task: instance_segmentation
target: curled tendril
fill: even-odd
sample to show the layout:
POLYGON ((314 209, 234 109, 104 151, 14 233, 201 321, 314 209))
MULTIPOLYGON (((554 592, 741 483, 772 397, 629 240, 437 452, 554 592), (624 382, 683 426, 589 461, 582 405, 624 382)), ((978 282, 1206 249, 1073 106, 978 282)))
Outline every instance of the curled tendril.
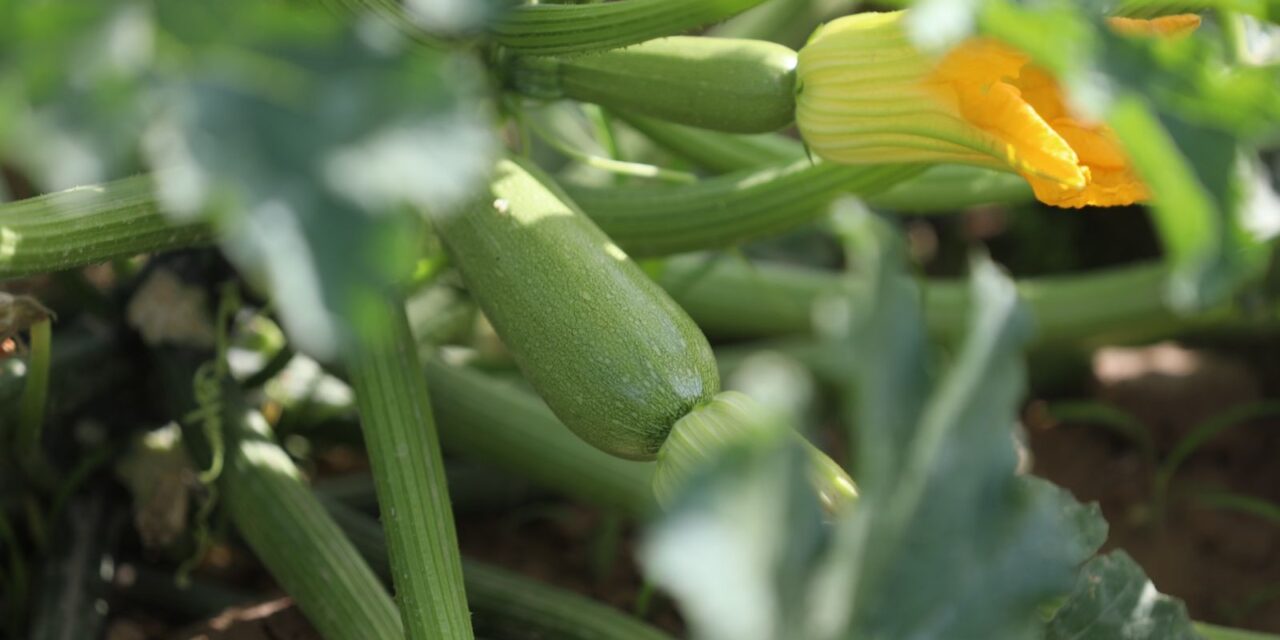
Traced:
POLYGON ((191 571, 209 548, 211 538, 209 524, 218 500, 217 482, 223 470, 226 450, 223 419, 224 411, 223 389, 229 377, 227 357, 231 321, 241 302, 235 283, 226 283, 221 291, 216 323, 217 328, 214 356, 199 367, 192 378, 196 408, 184 418, 189 423, 199 423, 210 450, 210 466, 199 473, 198 478, 206 493, 196 514, 193 534, 197 546, 192 555, 177 570, 177 581, 181 584, 187 583, 191 571))

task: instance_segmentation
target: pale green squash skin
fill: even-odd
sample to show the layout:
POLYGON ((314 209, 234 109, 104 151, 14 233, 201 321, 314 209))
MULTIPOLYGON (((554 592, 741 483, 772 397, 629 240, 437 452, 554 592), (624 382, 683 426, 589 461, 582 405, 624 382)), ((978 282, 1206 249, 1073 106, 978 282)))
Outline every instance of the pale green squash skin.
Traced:
POLYGON ((653 460, 674 423, 698 405, 709 401, 720 389, 713 353, 704 335, 683 310, 611 242, 557 187, 534 167, 506 159, 498 164, 491 186, 491 198, 467 210, 450 215, 434 215, 432 220, 471 292, 527 378, 558 417, 585 441, 608 453, 630 459, 653 460))
POLYGON ((601 52, 553 57, 526 56, 514 59, 508 82, 519 91, 538 98, 569 98, 693 126, 735 133, 766 133, 789 126, 794 121, 796 52, 784 46, 759 40, 674 36, 601 52))

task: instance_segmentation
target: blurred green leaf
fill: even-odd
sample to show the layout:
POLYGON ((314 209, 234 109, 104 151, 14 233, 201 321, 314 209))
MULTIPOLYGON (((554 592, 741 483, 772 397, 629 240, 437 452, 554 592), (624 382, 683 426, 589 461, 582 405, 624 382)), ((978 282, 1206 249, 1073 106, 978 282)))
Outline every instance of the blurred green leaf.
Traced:
POLYGON ((1183 603, 1159 593, 1137 564, 1121 550, 1094 558, 1085 565, 1078 578, 1070 599, 1058 611, 1046 629, 1045 640, 1192 640, 1202 637, 1194 630, 1183 603))
MULTIPOLYGON (((1014 0, 974 0, 974 28, 1029 53, 1037 64, 1054 72, 1067 89, 1078 111, 1108 122, 1130 153, 1133 163, 1152 191, 1152 210, 1174 274, 1168 295, 1173 307, 1190 312, 1220 302, 1257 274, 1265 259, 1264 243, 1274 238, 1276 221, 1261 225, 1245 223, 1262 215, 1276 217, 1273 211, 1259 211, 1249 190, 1260 188, 1248 179, 1246 157, 1256 154, 1255 143, 1280 132, 1280 95, 1276 68, 1233 65, 1219 42, 1204 31, 1184 37, 1129 37, 1112 32, 1103 19, 1118 8, 1100 0, 1077 2, 1055 0, 1033 3, 1014 0)), ((1144 15, 1175 10, 1174 3, 1122 3, 1129 13, 1145 4, 1144 15)), ((1192 11, 1211 3, 1190 3, 1192 11)), ((1259 3, 1254 14, 1270 12, 1259 3)))
POLYGON ((155 45, 148 2, 93 2, 0 0, 0 105, 0 152, 48 190, 58 190, 114 177, 130 167, 137 139, 146 121, 135 98, 146 82, 146 73, 153 60, 155 45))
MULTIPOLYGON (((850 621, 853 637, 1033 637, 1040 605, 1067 590, 1076 563, 1088 554, 1087 543, 1071 525, 1075 504, 1063 494, 1019 481, 1014 474, 1016 463, 1012 435, 1025 378, 1019 350, 1030 334, 1029 317, 1018 302, 1012 282, 987 260, 973 263, 972 290, 976 302, 965 344, 927 399, 911 389, 893 389, 873 402, 924 405, 918 421, 891 435, 898 443, 885 446, 886 434, 869 430, 867 379, 877 373, 864 370, 855 385, 862 409, 852 418, 858 429, 855 444, 860 469, 872 464, 868 457, 888 453, 896 462, 886 475, 859 479, 863 497, 851 518, 841 523, 838 535, 858 568, 850 584, 855 610, 850 621)), ((902 275, 886 269, 871 326, 892 328, 902 324, 922 325, 916 290, 894 284, 902 275)), ((874 330, 862 335, 859 352, 888 340, 874 330)), ((903 354, 883 353, 881 362, 919 357, 917 347, 903 354)))
POLYGON ((741 444, 725 453, 700 476, 649 532, 640 555, 648 577, 678 599, 695 638, 720 640, 759 640, 800 637, 810 576, 822 556, 828 536, 815 495, 807 482, 803 466, 806 456, 793 442, 775 439, 741 444))
POLYGON ((289 6, 287 15, 276 15, 277 5, 240 12, 235 3, 174 10, 172 39, 187 45, 200 43, 187 72, 166 86, 158 116, 147 132, 146 146, 151 162, 165 170, 157 173, 159 194, 170 210, 180 214, 212 216, 223 231, 226 253, 242 268, 263 278, 280 301, 286 325, 301 348, 323 356, 332 353, 344 326, 379 307, 364 298, 370 291, 409 278, 417 255, 417 234, 408 216, 394 215, 399 206, 449 208, 462 200, 485 173, 495 150, 476 78, 482 77, 477 66, 446 53, 410 49, 398 32, 353 30, 337 22, 329 11, 289 6), (224 25, 211 33, 204 24, 224 25))
POLYGON ((900 241, 867 213, 837 222, 848 238, 857 274, 872 281, 851 335, 859 359, 853 437, 861 495, 858 504, 825 529, 805 492, 801 471, 784 449, 730 452, 715 465, 653 530, 643 560, 652 578, 679 598, 698 638, 1038 638, 1047 615, 1068 594, 1075 571, 1104 540, 1106 528, 1096 506, 1080 506, 1065 492, 1044 481, 1016 476, 1012 431, 1024 385, 1020 349, 1032 329, 1011 282, 985 259, 974 262, 972 286, 976 301, 967 341, 939 377, 925 336, 919 290, 903 273, 900 241))
POLYGON ((372 291, 410 278, 419 250, 418 222, 409 209, 449 208, 463 200, 484 177, 497 150, 481 65, 466 54, 421 48, 382 20, 355 20, 320 4, 262 3, 240 0, 213 3, 116 1, 88 4, 57 0, 35 3, 4 0, 0 13, 15 19, 0 23, 0 51, 18 63, 0 70, 0 114, 15 114, 15 119, 0 118, 0 149, 29 169, 44 189, 138 171, 139 158, 154 170, 157 195, 168 215, 212 220, 228 258, 277 297, 286 327, 300 348, 322 357, 331 355, 347 329, 361 326, 377 306, 364 300, 372 291))
POLYGON ((1265 20, 1276 21, 1280 20, 1280 0, 1113 0, 1115 14, 1134 17, 1147 18, 1174 13, 1192 12, 1210 10, 1225 10, 1247 14, 1265 20))

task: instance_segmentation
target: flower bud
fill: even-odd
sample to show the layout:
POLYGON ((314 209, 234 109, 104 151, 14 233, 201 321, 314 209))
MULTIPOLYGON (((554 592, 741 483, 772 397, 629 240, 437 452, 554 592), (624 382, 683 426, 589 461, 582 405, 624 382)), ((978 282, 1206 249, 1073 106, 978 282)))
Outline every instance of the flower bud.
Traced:
MULTIPOLYGON (((825 160, 848 164, 907 163, 961 163, 1014 171, 1027 179, 1040 201, 1059 207, 1128 205, 1148 198, 1148 190, 1133 171, 1126 153, 1106 125, 1079 120, 1070 110, 1058 81, 1031 63, 1028 56, 994 40, 983 38, 966 40, 938 59, 914 46, 904 26, 905 11, 886 13, 862 13, 841 18, 819 28, 798 55, 797 125, 810 149, 825 160)), ((1113 19, 1111 28, 1128 36, 1175 35, 1194 29, 1199 23, 1198 16, 1188 15, 1149 20, 1113 19)))

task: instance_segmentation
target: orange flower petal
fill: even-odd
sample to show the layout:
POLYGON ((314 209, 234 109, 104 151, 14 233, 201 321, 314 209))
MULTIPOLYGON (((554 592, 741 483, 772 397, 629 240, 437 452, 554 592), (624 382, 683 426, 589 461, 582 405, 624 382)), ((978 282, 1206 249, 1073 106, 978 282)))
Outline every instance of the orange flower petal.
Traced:
POLYGON ((1108 18, 1107 23, 1115 32, 1127 35, 1176 36, 1185 35, 1194 31, 1200 26, 1201 18, 1194 14, 1180 14, 1160 17, 1148 20, 1117 17, 1108 18))
POLYGON ((1146 200, 1149 196, 1148 190, 1132 170, 1122 147, 1107 127, 1085 125, 1067 117, 1053 122, 1054 129, 1076 150, 1082 166, 1088 171, 1090 178, 1087 185, 1079 190, 1065 189, 1060 185, 1032 176, 1026 176, 1038 199, 1047 204, 1062 207, 1103 206, 1119 206, 1132 204, 1146 200))
MULTIPOLYGON (((884 162, 953 162, 1006 168, 1025 176, 1040 201, 1062 207, 1126 205, 1149 198, 1148 191, 1133 171, 1123 148, 1105 125, 1082 122, 1073 116, 1059 83, 1051 75, 1031 64, 1028 56, 992 39, 979 38, 962 43, 936 62, 914 48, 901 23, 904 12, 855 14, 826 24, 800 52, 797 70, 801 88, 797 101, 797 122, 806 142, 815 153, 828 160, 852 164, 884 162)), ((1123 34, 1172 36, 1187 33, 1200 25, 1198 15, 1180 15, 1151 20, 1109 19, 1110 27, 1123 34)))
POLYGON ((1026 56, 994 41, 982 39, 962 43, 945 56, 930 79, 933 84, 946 86, 956 100, 955 106, 966 121, 993 136, 1004 144, 1005 162, 1018 171, 1058 181, 1075 188, 1083 187, 1087 178, 1080 169, 1076 154, 1065 140, 1061 138, 1013 84, 1029 61, 1026 56))

